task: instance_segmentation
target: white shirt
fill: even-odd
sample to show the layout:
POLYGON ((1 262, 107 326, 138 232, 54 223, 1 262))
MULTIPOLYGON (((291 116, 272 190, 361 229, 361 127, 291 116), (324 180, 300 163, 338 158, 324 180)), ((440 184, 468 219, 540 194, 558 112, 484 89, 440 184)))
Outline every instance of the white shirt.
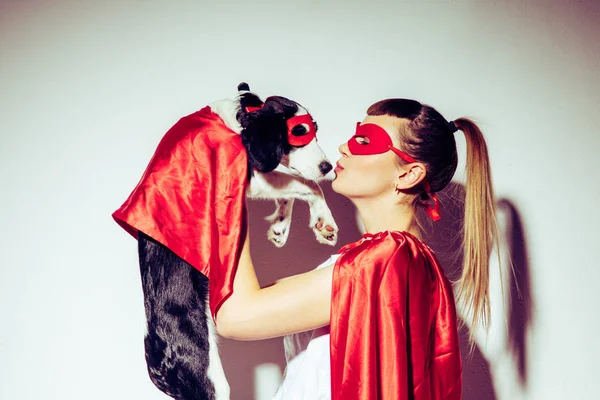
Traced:
MULTIPOLYGON (((287 364, 282 383, 274 396, 272 400, 329 400, 331 396, 330 361, 329 346, 329 326, 314 330, 285 336, 283 340, 287 364)), ((335 263, 340 254, 334 254, 316 268, 320 269, 335 263)))

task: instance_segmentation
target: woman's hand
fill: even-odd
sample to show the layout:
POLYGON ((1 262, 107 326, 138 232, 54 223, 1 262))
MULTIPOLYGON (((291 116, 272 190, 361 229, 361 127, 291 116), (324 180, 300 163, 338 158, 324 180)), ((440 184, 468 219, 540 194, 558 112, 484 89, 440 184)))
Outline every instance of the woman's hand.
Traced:
POLYGON ((253 340, 264 339, 317 328, 329 324, 333 265, 283 279, 270 286, 260 289, 250 254, 249 230, 246 229, 243 246, 233 286, 233 293, 221 306, 216 315, 216 327, 220 335, 237 340, 253 340))

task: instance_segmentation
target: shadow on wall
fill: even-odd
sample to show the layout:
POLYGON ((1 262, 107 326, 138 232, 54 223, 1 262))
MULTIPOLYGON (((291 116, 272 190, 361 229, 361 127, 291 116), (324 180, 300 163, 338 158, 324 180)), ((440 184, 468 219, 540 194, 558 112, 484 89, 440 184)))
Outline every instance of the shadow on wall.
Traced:
POLYGON ((520 388, 525 388, 527 383, 526 374, 527 367, 526 350, 526 332, 531 325, 534 305, 532 301, 531 288, 527 250, 522 224, 515 206, 509 200, 503 199, 498 202, 498 207, 507 214, 507 224, 506 229, 508 250, 513 266, 514 275, 510 275, 510 305, 508 313, 509 333, 508 345, 516 363, 520 388))
MULTIPOLYGON (((259 280, 262 286, 281 278, 313 269, 344 245, 357 240, 361 237, 353 204, 346 198, 332 191, 330 181, 325 181, 321 185, 340 230, 338 242, 334 247, 319 244, 308 226, 309 217, 307 203, 295 201, 291 230, 287 244, 282 248, 277 248, 266 239, 268 223, 263 219, 272 213, 275 208, 273 201, 248 201, 252 255, 259 280)), ((509 347, 515 357, 521 386, 526 384, 525 333, 531 319, 531 308, 529 276, 522 229, 515 207, 504 199, 499 204, 499 209, 507 210, 509 221, 506 232, 511 232, 508 242, 517 280, 511 279, 511 303, 509 323, 509 347), (519 298, 517 284, 522 294, 519 298)), ((449 278, 454 281, 460 276, 462 265, 462 239, 461 234, 464 210, 464 186, 453 182, 440 194, 442 220, 433 223, 423 212, 418 215, 423 225, 423 239, 435 252, 449 278)), ((284 371, 285 363, 282 337, 267 340, 244 342, 222 339, 221 353, 226 375, 230 383, 232 400, 254 399, 254 369, 262 363, 275 363, 284 371)), ((463 361, 463 400, 496 400, 489 363, 478 348, 469 357, 468 331, 465 326, 460 332, 463 361)))

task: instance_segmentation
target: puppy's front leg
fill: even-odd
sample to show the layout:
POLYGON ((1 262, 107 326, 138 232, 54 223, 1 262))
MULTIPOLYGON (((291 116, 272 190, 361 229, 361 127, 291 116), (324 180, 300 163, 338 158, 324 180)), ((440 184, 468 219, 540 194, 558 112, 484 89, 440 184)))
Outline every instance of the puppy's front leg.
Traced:
POLYGON ((273 214, 264 219, 272 224, 271 225, 267 233, 267 239, 278 247, 282 247, 287 241, 289 235, 294 198, 289 199, 275 199, 276 205, 276 209, 273 214))
MULTIPOLYGON (((305 201, 309 204, 310 212, 310 217, 309 226, 315 234, 318 241, 325 244, 335 245, 337 241, 338 228, 328 207, 321 188, 316 182, 285 174, 278 171, 274 171, 266 174, 256 173, 252 179, 247 195, 252 198, 275 199, 300 199, 305 201)), ((288 203, 289 211, 291 218, 291 203, 288 203)))
POLYGON ((328 244, 332 246, 336 244, 338 236, 338 227, 326 202, 320 186, 316 185, 319 190, 319 194, 313 200, 308 202, 310 211, 310 220, 309 225, 315 234, 317 241, 324 244, 328 244))

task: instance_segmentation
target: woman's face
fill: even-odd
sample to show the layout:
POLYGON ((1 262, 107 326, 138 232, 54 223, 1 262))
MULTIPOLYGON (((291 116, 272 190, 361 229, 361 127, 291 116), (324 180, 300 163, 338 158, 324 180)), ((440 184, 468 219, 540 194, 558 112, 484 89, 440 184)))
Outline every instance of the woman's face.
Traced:
MULTIPOLYGON (((401 173, 398 163, 398 158, 391 150, 380 154, 358 155, 350 153, 347 142, 343 142, 338 149, 342 156, 337 162, 335 170, 336 176, 332 183, 333 190, 349 198, 374 198, 395 193, 395 181, 401 173)), ((402 119, 390 116, 367 116, 361 124, 371 123, 377 125, 385 130, 392 140, 394 147, 401 147, 397 136, 400 126, 404 123, 402 119)), ((349 140, 354 133, 349 131, 348 136, 349 140)))

